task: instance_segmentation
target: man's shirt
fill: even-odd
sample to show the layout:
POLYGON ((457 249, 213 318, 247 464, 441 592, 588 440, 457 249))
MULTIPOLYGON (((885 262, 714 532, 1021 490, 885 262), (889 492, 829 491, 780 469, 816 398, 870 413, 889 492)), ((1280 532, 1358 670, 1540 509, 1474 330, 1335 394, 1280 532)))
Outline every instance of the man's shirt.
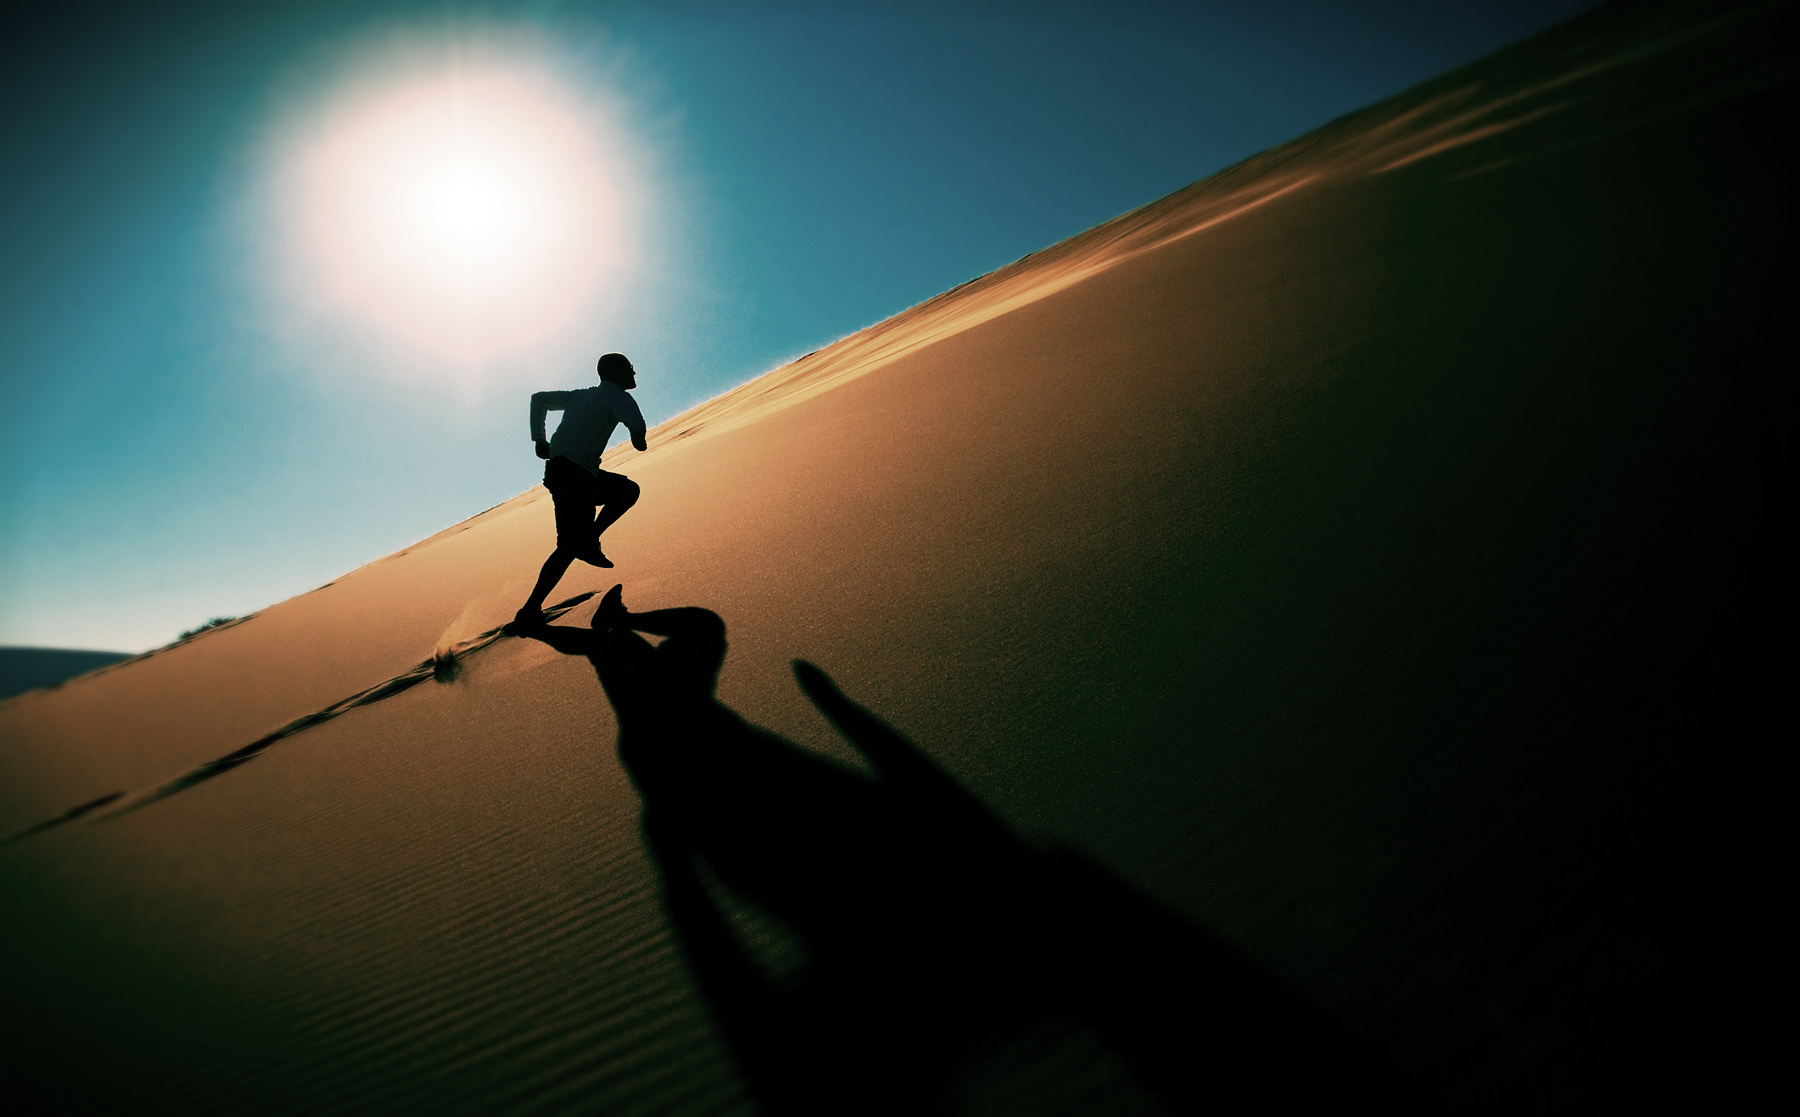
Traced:
POLYGON ((618 424, 623 422, 635 442, 645 438, 646 425, 637 404, 627 390, 611 382, 603 381, 596 386, 578 390, 537 392, 531 396, 531 432, 534 440, 544 440, 546 412, 561 410, 563 417, 553 437, 549 439, 552 455, 567 457, 598 477, 600 457, 618 424))

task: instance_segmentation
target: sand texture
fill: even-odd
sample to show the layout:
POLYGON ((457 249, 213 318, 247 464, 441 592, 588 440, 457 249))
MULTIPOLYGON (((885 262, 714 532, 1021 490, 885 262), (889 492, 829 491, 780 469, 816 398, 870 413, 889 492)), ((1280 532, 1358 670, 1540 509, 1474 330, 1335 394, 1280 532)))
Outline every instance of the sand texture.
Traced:
POLYGON ((1791 147, 1799 67, 1788 6, 1607 8, 1342 120, 802 358, 651 431, 649 452, 608 452, 645 495, 605 539, 616 571, 577 564, 552 597, 579 633, 615 581, 633 611, 699 606, 724 620, 729 646, 706 722, 770 764, 709 788, 712 860, 687 877, 652 836, 589 650, 501 634, 553 540, 550 500, 539 488, 297 599, 55 688, 0 701, 0 911, 8 1091, 33 1111, 713 1113, 824 1107, 814 1086, 852 1113, 927 1104, 953 1112, 1116 1113, 1235 1107, 1277 1086, 1333 1096, 1406 1087, 1459 1112, 1591 1111, 1720 1087, 1763 1056, 1719 998, 1755 978, 1771 940, 1758 874, 1774 823, 1766 722, 1791 684, 1795 502, 1791 184, 1777 172, 1791 147), (803 989, 811 964, 860 975, 864 996, 730 1000, 705 929, 709 903, 776 990, 803 989), (795 680, 800 657, 917 747, 838 732, 795 680), (858 1050, 887 996, 908 1007, 858 1050))

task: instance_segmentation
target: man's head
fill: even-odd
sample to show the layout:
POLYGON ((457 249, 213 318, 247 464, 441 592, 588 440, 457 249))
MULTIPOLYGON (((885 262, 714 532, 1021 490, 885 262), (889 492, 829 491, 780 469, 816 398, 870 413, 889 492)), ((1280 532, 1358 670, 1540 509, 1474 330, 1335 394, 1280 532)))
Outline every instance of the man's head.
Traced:
POLYGON ((622 354, 616 352, 603 354, 598 360, 597 367, 598 376, 603 381, 609 381, 628 389, 636 387, 635 371, 630 361, 622 354))

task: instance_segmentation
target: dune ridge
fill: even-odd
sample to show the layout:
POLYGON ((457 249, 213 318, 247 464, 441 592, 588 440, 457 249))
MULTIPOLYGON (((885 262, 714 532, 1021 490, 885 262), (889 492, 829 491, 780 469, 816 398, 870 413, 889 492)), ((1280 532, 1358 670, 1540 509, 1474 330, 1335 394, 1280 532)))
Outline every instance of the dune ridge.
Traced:
MULTIPOLYGON (((296 719, 242 747, 156 785, 141 790, 113 792, 0 839, 0 845, 6 845, 79 818, 98 821, 145 806, 185 790, 255 759, 271 746, 357 708, 390 698, 430 678, 445 683, 455 680, 463 659, 511 634, 502 625, 441 649, 413 668, 318 711, 296 719)), ((544 608, 545 621, 553 621, 594 596, 591 590, 544 608)))
MULTIPOLYGON (((1793 69, 1733 35, 1777 13, 1779 4, 1761 4, 1719 13, 1695 26, 1680 19, 1638 30, 1639 41, 1620 44, 1604 19, 1591 19, 1564 25, 1233 165, 1153 202, 977 278, 754 379, 653 428, 656 447, 756 421, 780 408, 886 366, 905 354, 1044 298, 1131 259, 1232 219, 1328 175, 1382 174, 1488 139, 1568 108, 1586 96, 1621 102, 1617 88, 1598 85, 1614 69, 1664 62, 1699 80, 1685 100, 1632 106, 1602 104, 1610 128, 1635 128, 1664 115, 1790 81, 1793 69), (1488 76, 1515 64, 1524 70, 1505 84, 1527 80, 1525 89, 1496 88, 1488 76)), ((633 456, 623 444, 606 458, 618 464, 633 456)), ((1564 148, 1590 138, 1579 134, 1559 141, 1564 148)))
MULTIPOLYGON (((1792 62, 1748 45, 1740 32, 1780 14, 1779 2, 1729 7, 1694 26, 1680 4, 1669 4, 1660 22, 1632 29, 1644 41, 1619 44, 1617 29, 1596 16, 1558 27, 1216 172, 1187 187, 969 281, 750 380, 651 428, 652 451, 665 451, 686 440, 740 426, 887 365, 905 354, 1044 298, 1142 254, 1218 225, 1334 173, 1382 174, 1482 141, 1561 111, 1575 101, 1540 104, 1551 92, 1603 77, 1614 67, 1649 64, 1670 53, 1693 87, 1685 98, 1631 106, 1603 104, 1606 131, 1624 131, 1676 112, 1778 86, 1793 77, 1792 62), (1482 75, 1522 62, 1538 80, 1521 90, 1484 92, 1482 75), (1507 119, 1482 124, 1486 117, 1509 111, 1507 119)), ((545 495, 536 487, 370 563, 390 562, 545 495)), ((1596 137, 1591 128, 1525 157, 1542 158, 1596 137)), ((602 462, 616 466, 641 457, 623 442, 607 452, 602 462)), ((1459 171, 1456 177, 1493 171, 1519 155, 1459 171)), ((1601 99, 1621 101, 1616 87, 1594 90, 1601 99)))

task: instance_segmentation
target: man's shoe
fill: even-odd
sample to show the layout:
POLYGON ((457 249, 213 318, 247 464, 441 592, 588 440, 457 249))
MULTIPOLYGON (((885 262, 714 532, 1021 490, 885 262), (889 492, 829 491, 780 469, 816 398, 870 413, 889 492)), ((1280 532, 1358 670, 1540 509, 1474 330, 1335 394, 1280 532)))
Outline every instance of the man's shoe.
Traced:
POLYGON ((591 551, 577 555, 583 561, 595 566, 603 568, 611 568, 615 565, 603 552, 597 543, 591 551))
POLYGON ((517 612, 513 621, 506 626, 509 630, 517 632, 539 627, 543 627, 546 623, 542 610, 528 605, 522 608, 517 612))

